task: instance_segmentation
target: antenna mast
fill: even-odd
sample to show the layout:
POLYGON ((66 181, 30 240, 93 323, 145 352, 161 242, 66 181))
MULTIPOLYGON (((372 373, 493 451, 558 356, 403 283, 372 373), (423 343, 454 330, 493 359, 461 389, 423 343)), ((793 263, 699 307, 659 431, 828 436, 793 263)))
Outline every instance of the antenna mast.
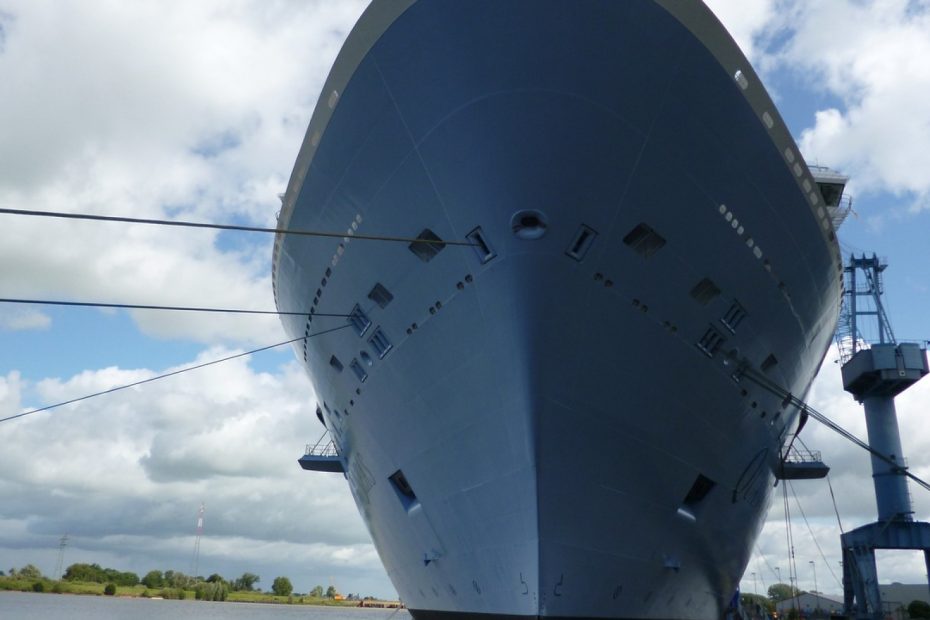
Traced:
POLYGON ((201 504, 198 514, 196 534, 193 553, 191 577, 196 577, 199 569, 199 558, 201 539, 203 531, 203 527, 205 507, 204 503, 201 504))

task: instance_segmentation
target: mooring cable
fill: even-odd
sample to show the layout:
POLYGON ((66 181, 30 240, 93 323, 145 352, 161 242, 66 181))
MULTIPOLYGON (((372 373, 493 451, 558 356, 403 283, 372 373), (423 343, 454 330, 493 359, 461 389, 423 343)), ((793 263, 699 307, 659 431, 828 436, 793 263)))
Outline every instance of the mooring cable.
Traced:
MULTIPOLYGON (((7 298, 0 298, 0 303, 35 305, 47 305, 73 307, 83 307, 117 309, 134 309, 168 311, 175 311, 264 315, 297 316, 307 316, 311 313, 304 311, 278 311, 201 307, 116 303, 86 302, 58 300, 7 298)), ((314 312, 313 317, 334 317, 349 318, 351 314, 325 313, 319 313, 314 312)))
POLYGON ((890 457, 881 453, 873 448, 866 442, 860 439, 805 402, 755 370, 748 367, 743 367, 737 371, 738 376, 747 378, 772 394, 793 405, 831 430, 867 451, 872 455, 899 470, 904 475, 926 490, 930 492, 930 483, 917 476, 890 457))
POLYGON ((333 232, 287 229, 187 221, 152 218, 137 218, 122 216, 110 216, 93 214, 46 211, 20 209, 0 208, 0 214, 66 219, 167 226, 278 234, 341 239, 344 238, 361 240, 424 244, 442 246, 448 245, 455 246, 480 247, 481 245, 467 241, 457 241, 437 239, 426 239, 379 235, 367 235, 352 233, 333 232))
POLYGON ((350 327, 349 323, 345 325, 270 345, 191 366, 127 384, 49 405, 2 418, 0 418, 0 423, 16 419, 57 408, 62 406, 87 400, 96 397, 112 393, 188 372, 232 360, 248 356, 318 336, 330 333, 350 327))

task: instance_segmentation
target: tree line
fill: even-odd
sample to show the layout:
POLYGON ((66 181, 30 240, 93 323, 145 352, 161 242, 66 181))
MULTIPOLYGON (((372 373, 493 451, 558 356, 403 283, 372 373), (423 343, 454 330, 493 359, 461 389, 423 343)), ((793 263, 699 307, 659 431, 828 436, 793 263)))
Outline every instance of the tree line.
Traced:
MULTIPOLYGON (((114 594, 117 586, 132 587, 142 584, 146 589, 157 590, 166 598, 186 598, 186 591, 194 591, 196 599, 211 600, 226 600, 229 591, 251 592, 258 591, 257 585, 261 580, 260 576, 247 571, 237 578, 228 579, 216 573, 207 577, 187 575, 180 571, 168 570, 151 570, 141 578, 134 572, 106 568, 94 563, 76 563, 68 566, 61 577, 62 581, 106 584, 106 594, 114 594)), ((0 576, 22 581, 33 581, 41 585, 46 578, 36 566, 30 564, 18 569, 12 568, 6 573, 0 569, 0 576)), ((272 582, 271 591, 274 595, 287 597, 293 595, 293 585, 287 576, 278 576, 272 582)), ((330 586, 325 590, 318 584, 308 593, 309 597, 334 599, 339 596, 334 586, 330 586)), ((35 587, 36 591, 43 591, 44 588, 35 587)), ((359 597, 350 595, 351 600, 359 597)))

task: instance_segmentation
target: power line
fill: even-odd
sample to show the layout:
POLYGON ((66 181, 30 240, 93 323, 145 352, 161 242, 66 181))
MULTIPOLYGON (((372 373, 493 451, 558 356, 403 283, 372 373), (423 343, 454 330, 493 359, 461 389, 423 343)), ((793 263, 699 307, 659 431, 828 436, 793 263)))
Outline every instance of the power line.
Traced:
MULTIPOLYGON (((306 316, 311 313, 305 312, 237 309, 203 307, 173 306, 115 303, 85 302, 54 300, 22 299, 14 298, 0 298, 0 303, 65 306, 72 307, 84 307, 122 309, 136 309, 170 311, 177 311, 265 315, 306 316)), ((312 313, 316 317, 337 317, 348 318, 350 314, 326 313, 312 313)))
POLYGON ((91 214, 0 208, 0 214, 67 219, 141 224, 223 230, 266 233, 342 239, 343 238, 363 240, 426 244, 443 246, 447 245, 477 247, 479 245, 468 241, 455 241, 436 239, 425 239, 376 235, 366 235, 304 230, 297 230, 199 222, 150 218, 134 218, 122 216, 110 216, 91 214))
POLYGON ((192 366, 116 387, 42 407, 6 417, 0 419, 0 423, 53 409, 97 397, 184 373, 239 358, 244 357, 318 336, 334 332, 349 327, 349 323, 345 325, 270 345, 192 366))

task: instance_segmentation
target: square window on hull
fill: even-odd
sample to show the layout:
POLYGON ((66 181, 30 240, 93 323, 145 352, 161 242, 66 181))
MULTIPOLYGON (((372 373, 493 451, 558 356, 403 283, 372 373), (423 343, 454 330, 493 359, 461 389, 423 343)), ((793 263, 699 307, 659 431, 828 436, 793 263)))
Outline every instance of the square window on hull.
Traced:
POLYGON ((380 283, 376 283, 369 293, 367 298, 369 299, 377 304, 381 309, 386 308, 393 299, 393 294, 380 283))
POLYGON ((653 229, 645 223, 641 223, 634 228, 624 237, 623 242, 640 255, 645 258, 649 258, 657 252, 666 244, 666 240, 653 229))
POLYGON ((720 294, 721 290, 716 285, 713 281, 708 278, 704 278, 694 286, 690 293, 692 297, 701 304, 706 305, 720 294))
POLYGON ((410 251, 424 262, 428 262, 433 259, 436 255, 445 248, 445 244, 434 232, 429 229, 424 229, 408 247, 410 251))

